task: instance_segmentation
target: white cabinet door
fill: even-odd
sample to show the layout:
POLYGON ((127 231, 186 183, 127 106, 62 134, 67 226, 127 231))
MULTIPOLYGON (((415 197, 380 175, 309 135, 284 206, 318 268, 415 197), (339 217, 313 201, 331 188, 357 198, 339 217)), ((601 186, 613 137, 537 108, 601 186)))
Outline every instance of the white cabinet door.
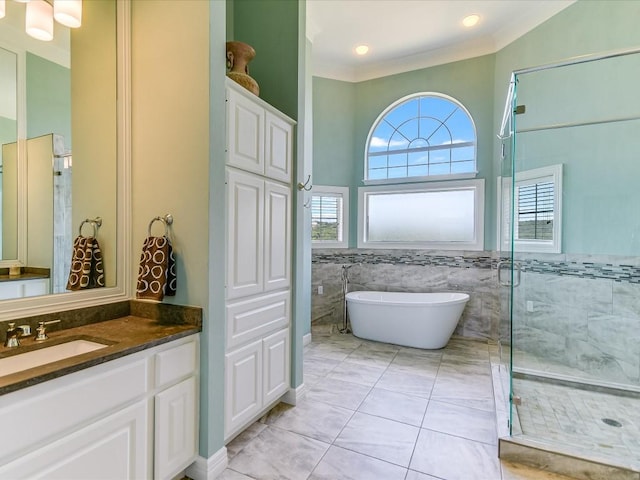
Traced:
POLYGON ((227 160, 228 164, 248 171, 260 174, 264 174, 264 124, 265 112, 263 108, 237 92, 227 88, 227 117, 228 121, 227 140, 227 160))
POLYGON ((288 328, 267 337, 263 339, 263 403, 265 406, 274 401, 287 392, 290 383, 289 330, 288 328))
POLYGON ((252 175, 229 169, 227 182, 228 196, 228 235, 227 298, 234 298, 256 294, 263 291, 263 274, 264 262, 263 258, 264 218, 264 181, 252 175))
POLYGON ((265 151, 264 172, 265 176, 288 183, 291 183, 293 132, 293 128, 291 124, 269 112, 266 112, 265 123, 265 151))
POLYGON ((155 457, 154 479, 172 479, 194 461, 196 454, 198 429, 197 425, 196 402, 196 378, 192 377, 157 394, 155 398, 155 457))
POLYGON ((262 341, 260 340, 225 355, 225 437, 228 437, 241 427, 261 410, 262 406, 263 379, 262 372, 262 341))
POLYGON ((264 291, 287 288, 290 284, 291 256, 291 188, 267 181, 265 185, 265 234, 264 257, 265 267, 264 291))
POLYGON ((45 295, 49 293, 49 279, 42 279, 18 280, 11 280, 0 282, 0 300, 11 299, 35 296, 45 295))
POLYGON ((148 463, 150 444, 148 437, 148 421, 149 415, 148 400, 144 400, 132 406, 80 430, 70 434, 46 446, 20 457, 16 460, 0 467, 0 479, 34 478, 52 480, 85 480, 94 478, 127 480, 132 479, 152 478, 148 463))

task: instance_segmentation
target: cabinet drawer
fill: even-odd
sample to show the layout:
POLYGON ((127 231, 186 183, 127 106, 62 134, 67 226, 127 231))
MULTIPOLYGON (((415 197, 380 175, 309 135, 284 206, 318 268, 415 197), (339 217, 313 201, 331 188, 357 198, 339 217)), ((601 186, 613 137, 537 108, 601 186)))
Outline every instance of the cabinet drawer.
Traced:
POLYGON ((228 304, 226 308, 227 314, 227 349, 235 347, 252 339, 261 337, 265 334, 288 325, 289 321, 290 301, 290 291, 286 291, 228 304))
POLYGON ((196 341, 194 340, 173 348, 160 352, 155 355, 155 387, 162 387, 184 377, 192 374, 196 369, 198 351, 196 341))
POLYGON ((6 395, 6 407, 0 409, 0 424, 5 432, 12 433, 0 436, 0 464, 6 459, 22 454, 39 444, 95 419, 144 395, 147 388, 147 359, 116 368, 105 373, 96 374, 96 370, 90 369, 53 380, 37 387, 41 393, 46 384, 46 393, 38 394, 31 398, 19 400, 25 390, 6 395))

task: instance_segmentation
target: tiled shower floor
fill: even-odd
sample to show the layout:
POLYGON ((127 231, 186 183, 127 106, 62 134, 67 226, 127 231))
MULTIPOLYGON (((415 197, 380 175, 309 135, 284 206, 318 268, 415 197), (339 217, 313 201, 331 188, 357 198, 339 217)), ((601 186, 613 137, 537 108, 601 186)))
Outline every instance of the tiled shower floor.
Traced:
POLYGON ((308 391, 295 408, 281 403, 228 445, 229 466, 219 480, 275 479, 280 480, 543 480, 566 480, 566 477, 502 461, 497 456, 497 440, 489 349, 486 343, 453 338, 445 349, 434 351, 419 350, 361 340, 351 335, 330 334, 320 335, 314 332, 313 341, 304 351, 304 382, 308 391))
POLYGON ((640 398, 633 398, 543 382, 534 379, 514 378, 514 393, 521 397, 522 403, 517 409, 522 432, 530 438, 561 445, 572 453, 625 467, 640 472, 640 398), (621 426, 613 426, 606 423, 602 419, 608 419, 618 422, 621 426))

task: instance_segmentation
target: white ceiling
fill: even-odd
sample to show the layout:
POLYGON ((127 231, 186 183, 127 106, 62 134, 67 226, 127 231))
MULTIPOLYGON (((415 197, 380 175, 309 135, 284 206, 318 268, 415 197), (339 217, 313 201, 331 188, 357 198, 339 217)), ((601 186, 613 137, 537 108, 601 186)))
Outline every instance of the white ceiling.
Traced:
POLYGON ((499 50, 571 4, 575 0, 307 0, 307 36, 312 43, 312 65, 313 75, 353 82, 361 81, 492 53, 499 50), (469 14, 480 14, 480 21, 475 27, 467 28, 462 25, 462 19, 469 14), (354 53, 355 46, 366 43, 370 49, 367 55, 359 56, 354 53))

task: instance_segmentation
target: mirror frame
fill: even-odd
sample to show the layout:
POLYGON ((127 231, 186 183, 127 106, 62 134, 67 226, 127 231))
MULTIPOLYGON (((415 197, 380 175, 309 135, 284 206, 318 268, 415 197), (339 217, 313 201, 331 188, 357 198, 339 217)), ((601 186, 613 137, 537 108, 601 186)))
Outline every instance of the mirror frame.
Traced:
POLYGON ((117 107, 116 111, 117 123, 117 180, 116 193, 117 197, 116 286, 87 290, 0 301, 1 306, 0 321, 92 306, 128 300, 131 283, 131 240, 130 235, 131 227, 131 148, 131 0, 120 0, 116 2, 117 78, 117 107))

